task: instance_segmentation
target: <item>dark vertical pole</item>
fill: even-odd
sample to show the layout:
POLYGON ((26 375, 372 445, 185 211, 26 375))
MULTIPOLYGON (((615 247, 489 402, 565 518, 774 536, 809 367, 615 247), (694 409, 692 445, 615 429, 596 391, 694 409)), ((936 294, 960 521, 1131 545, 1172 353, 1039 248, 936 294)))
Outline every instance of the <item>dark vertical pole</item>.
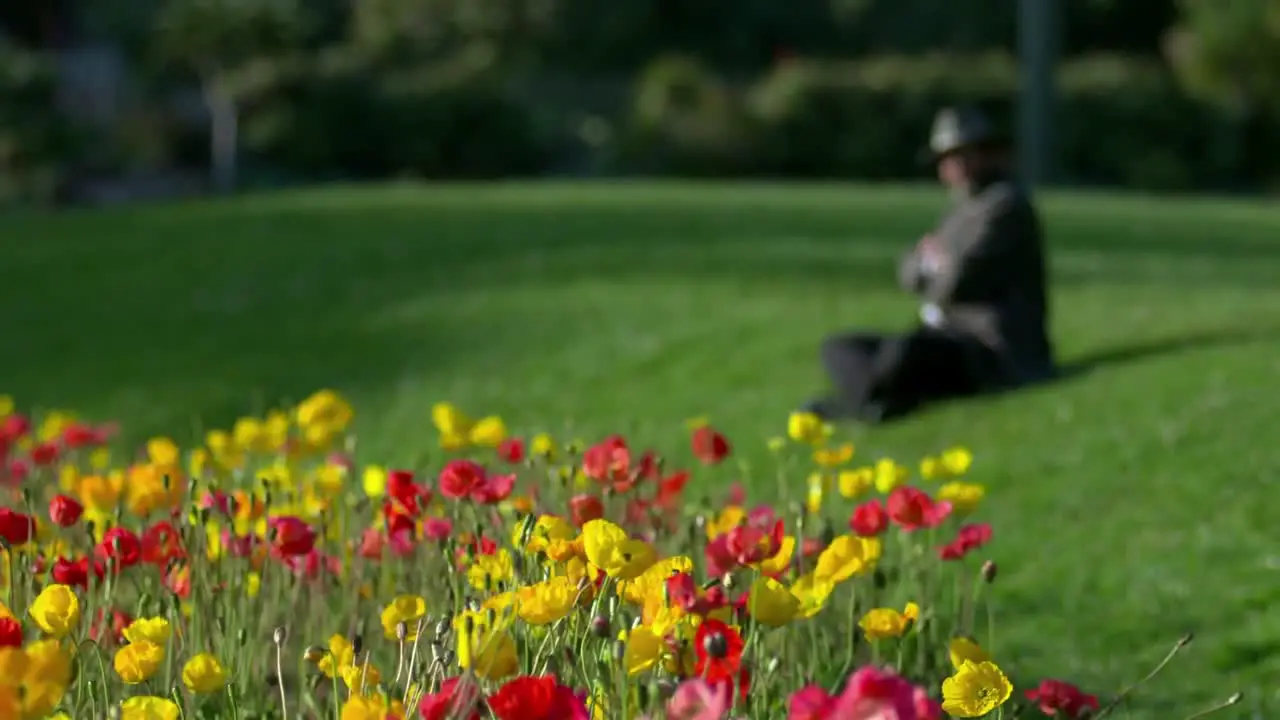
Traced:
POLYGON ((1018 0, 1018 43, 1019 91, 1017 105, 1017 145, 1021 175, 1028 184, 1037 185, 1049 184, 1054 178, 1054 124, 1056 89, 1055 78, 1061 32, 1059 11, 1060 0, 1018 0))

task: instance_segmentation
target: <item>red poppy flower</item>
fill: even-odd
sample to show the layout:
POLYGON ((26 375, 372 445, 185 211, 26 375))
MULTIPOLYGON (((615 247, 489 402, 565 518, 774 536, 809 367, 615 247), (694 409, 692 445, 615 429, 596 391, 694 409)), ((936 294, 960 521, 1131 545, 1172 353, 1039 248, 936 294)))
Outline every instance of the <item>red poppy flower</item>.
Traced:
POLYGON ((854 534, 864 537, 872 537, 880 535, 887 529, 889 522, 889 516, 883 505, 879 499, 874 499, 859 505, 855 508, 849 522, 849 526, 854 534))
POLYGON ((636 465, 635 473, 639 478, 648 479, 656 479, 661 477, 663 461, 653 450, 647 450, 641 456, 636 465))
POLYGON ((478 484, 485 479, 485 469, 477 463, 469 460, 453 460, 444 466, 440 473, 438 485, 440 494, 448 498, 456 500, 468 497, 478 484))
POLYGON ((18 414, 12 414, 0 421, 0 437, 8 441, 16 441, 27 435, 30 430, 30 422, 25 416, 18 414))
POLYGON ((553 675, 535 676, 521 676, 508 681, 488 699, 489 707, 498 720, 585 720, 589 717, 582 700, 571 688, 561 685, 553 675))
POLYGON ((761 562, 777 555, 783 539, 785 530, 783 520, 777 520, 771 529, 767 529, 750 525, 742 525, 718 536, 706 545, 704 551, 709 567, 709 572, 714 575, 720 575, 730 571, 740 565, 749 565, 761 562))
POLYGON ((83 506, 74 499, 60 493, 50 500, 49 511, 50 519, 59 526, 66 528, 75 525, 81 518, 84 510, 83 506))
POLYGON ((175 564, 164 574, 163 583, 166 588, 175 595, 183 599, 189 598, 191 593, 191 572, 189 567, 183 564, 175 564))
POLYGON ((513 491, 516 479, 516 474, 507 474, 486 477, 481 479, 472 489, 470 493, 471 500, 481 504, 492 505, 507 499, 513 491))
POLYGON ((582 464, 583 471, 591 480, 623 486, 628 489, 633 482, 631 474, 631 453, 622 436, 614 435, 597 444, 590 447, 583 453, 582 464))
POLYGON ((387 473, 386 495, 400 504, 410 516, 417 517, 420 513, 419 499, 425 495, 426 489, 415 483, 413 473, 406 470, 392 470, 387 473))
POLYGON ((709 425, 701 425, 693 431, 691 439, 692 450, 695 457, 705 465, 712 465, 720 463, 729 455, 731 450, 730 445, 724 435, 709 425))
POLYGON ((426 539, 436 541, 447 539, 452 534, 453 526, 452 521, 446 518, 427 518, 423 524, 423 535, 426 539))
POLYGON ((458 677, 450 677, 443 682, 438 692, 423 696, 419 703, 419 711, 423 720, 481 720, 480 706, 480 692, 475 683, 458 677))
POLYGON ((890 518, 905 530, 910 531, 934 527, 940 524, 950 515, 953 506, 948 502, 935 502, 927 493, 910 486, 901 486, 894 489, 889 495, 886 502, 887 512, 890 518))
POLYGON ((182 545, 182 538, 180 533, 170 522, 159 522, 144 531, 141 539, 142 549, 142 561, 148 563, 163 567, 173 560, 184 559, 187 555, 182 545))
POLYGON ((1041 682, 1039 686, 1025 692, 1026 698, 1037 705, 1043 714, 1050 717, 1072 719, 1085 717, 1092 711, 1098 710, 1099 704, 1096 696, 1086 694, 1074 685, 1058 680, 1046 679, 1041 682))
POLYGON ((383 503, 383 513, 387 535, 391 536, 404 532, 412 533, 416 525, 415 518, 403 509, 399 503, 388 500, 383 503))
POLYGON ((732 681, 741 669, 741 664, 744 642, 736 630, 719 620, 706 619, 698 627, 695 638, 696 665, 694 675, 703 678, 710 683, 732 681))
POLYGON ((526 450, 524 441, 519 438, 508 438, 498 445, 497 452, 498 457, 507 463, 514 464, 520 463, 526 457, 526 450))
POLYGON ((672 575, 665 580, 668 600, 671 606, 682 609, 688 612, 693 612, 697 609, 700 598, 698 592, 699 588, 695 580, 690 574, 681 572, 672 575))
POLYGON ((482 536, 478 538, 470 533, 463 533, 459 536, 455 554, 460 564, 464 564, 477 556, 496 554, 498 548, 495 541, 487 537, 482 536))
POLYGON ((979 549, 989 542, 992 536, 992 530, 989 524, 969 524, 960 528, 955 539, 938 549, 939 557, 945 561, 953 561, 961 559, 970 552, 979 549))
POLYGON ((19 621, 12 617, 0 618, 0 648, 16 648, 21 647, 23 640, 23 632, 22 627, 19 621))
MULTIPOLYGON (((51 572, 53 580, 58 583, 87 590, 88 584, 88 577, 90 569, 90 559, 86 557, 76 561, 72 561, 60 556, 53 564, 51 572)), ((96 578, 101 580, 106 571, 101 562, 93 561, 92 569, 96 578)))
POLYGON ((65 427, 61 435, 61 442, 68 449, 78 449, 103 445, 115 434, 117 427, 112 424, 104 425, 96 428, 82 423, 75 422, 65 427))
POLYGON ((287 558, 303 556, 312 552, 317 538, 316 532, 304 521, 294 516, 282 516, 269 519, 269 524, 272 547, 275 552, 281 556, 287 558))
POLYGON ((570 501, 570 515, 575 525, 582 527, 589 521, 602 518, 604 514, 604 509, 602 501, 594 495, 580 494, 573 497, 570 501))
POLYGON ((114 560, 116 571, 136 565, 141 560, 142 550, 141 540, 136 534, 125 528, 112 528, 105 533, 103 541, 96 548, 96 554, 104 560, 114 560))
POLYGON ((935 700, 929 696, 928 692, 918 686, 913 689, 913 703, 915 710, 917 720, 943 720, 943 711, 940 704, 935 700))
POLYGON ((993 535, 992 527, 986 523, 980 523, 978 524, 967 524, 963 526, 958 530, 957 541, 963 544, 966 548, 971 550, 978 549, 989 543, 993 535))
POLYGON ((32 463, 38 467, 44 467, 54 464, 58 459, 61 453, 59 446, 53 442, 43 442, 36 445, 31 451, 30 455, 32 463))
POLYGON ((35 518, 26 514, 15 512, 8 508, 0 508, 0 536, 11 546, 20 546, 28 543, 35 533, 35 518))
POLYGON ((624 524, 639 527, 649 527, 654 516, 652 510, 653 504, 645 499, 637 497, 632 497, 627 500, 624 510, 624 524))
POLYGON ((95 642, 102 643, 113 642, 117 644, 124 644, 123 631, 132 623, 133 619, 128 613, 115 609, 111 609, 109 618, 100 607, 95 614, 93 622, 90 627, 90 636, 95 642))
POLYGON ((669 510, 676 508, 679 504, 684 489, 690 478, 690 472, 682 470, 675 472, 659 481, 657 494, 654 501, 659 507, 669 510))
POLYGON ((30 463, 21 458, 14 458, 8 464, 5 481, 13 485, 18 485, 22 483, 30 473, 31 469, 30 463))

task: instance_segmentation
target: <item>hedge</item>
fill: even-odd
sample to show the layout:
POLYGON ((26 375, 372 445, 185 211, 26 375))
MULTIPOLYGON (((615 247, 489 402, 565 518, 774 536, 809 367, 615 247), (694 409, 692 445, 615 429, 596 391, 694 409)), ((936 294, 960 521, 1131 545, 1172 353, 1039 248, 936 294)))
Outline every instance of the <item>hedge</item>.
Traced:
MULTIPOLYGON (((918 162, 934 113, 944 104, 977 103, 1008 121, 1017 93, 1017 64, 1009 55, 890 57, 848 62, 794 61, 780 63, 764 76, 747 80, 720 77, 694 59, 661 56, 629 86, 621 81, 504 73, 480 60, 413 66, 387 66, 343 50, 253 64, 237 79, 242 103, 244 167, 291 179, 472 178, 566 174, 614 175, 752 176, 891 180, 923 177, 929 171, 918 162)), ((1273 116, 1235 113, 1192 98, 1163 66, 1120 57, 1095 56, 1064 63, 1059 74, 1058 178, 1065 183, 1158 190, 1258 190, 1273 186, 1280 134, 1273 116)), ((52 84, 37 71, 19 78, 13 69, 0 82, 0 166, 0 200, 39 196, 85 159, 63 125, 50 121, 52 84)), ((158 158, 182 157, 181 144, 191 140, 170 127, 171 138, 148 135, 158 158)))
MULTIPOLYGON (((969 102, 984 107, 1009 128, 1018 85, 1016 62, 1005 54, 961 58, 947 57, 891 58, 843 63, 797 61, 783 64, 744 90, 737 122, 752 134, 750 168, 751 172, 773 176, 890 179, 919 177, 924 171, 918 159, 938 107, 969 102)), ((1270 168, 1253 166, 1251 158, 1270 154, 1280 135, 1269 130, 1257 132, 1260 118, 1234 117, 1230 112, 1193 100, 1161 67, 1114 57, 1093 57, 1064 64, 1059 76, 1057 160, 1060 180, 1071 183, 1169 190, 1266 185, 1270 168)))

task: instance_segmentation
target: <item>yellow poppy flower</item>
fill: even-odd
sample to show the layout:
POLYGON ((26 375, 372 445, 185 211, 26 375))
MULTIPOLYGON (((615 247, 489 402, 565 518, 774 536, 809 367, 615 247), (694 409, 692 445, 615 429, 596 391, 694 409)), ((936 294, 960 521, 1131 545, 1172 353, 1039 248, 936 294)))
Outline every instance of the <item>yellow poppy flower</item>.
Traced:
POLYGON ((855 446, 851 443, 845 443, 834 448, 823 448, 815 449, 813 453, 813 459, 816 464, 824 468, 833 468, 838 467, 847 463, 852 459, 855 453, 855 446))
POLYGON ((825 441, 833 432, 832 426, 813 413, 796 412, 791 414, 788 419, 787 435, 794 441, 812 445, 818 445, 825 441))
POLYGON ((1011 695, 1013 688, 1012 684, 996 664, 990 661, 979 663, 964 661, 954 674, 943 681, 942 688, 942 709, 951 716, 964 718, 981 717, 987 715, 1006 702, 1011 695))
POLYGON ((651 566, 655 560, 654 550, 644 542, 630 538, 622 528, 606 520, 596 519, 585 524, 582 533, 584 551, 590 563, 598 567, 611 577, 626 580, 634 579, 651 566))
POLYGON ((29 613, 35 623, 42 631, 55 638, 62 638, 72 631, 79 622, 81 612, 78 598, 73 590, 65 585, 55 584, 44 587, 30 607, 29 613))
POLYGON ((801 602, 789 589, 771 578, 763 577, 758 579, 751 585, 747 602, 747 610, 751 617, 764 625, 771 627, 780 627, 789 623, 799 615, 801 610, 801 602))
POLYGON ((948 647, 950 660, 954 668, 958 670, 966 660, 978 664, 992 660, 991 656, 974 641, 966 637, 956 637, 950 641, 948 647))
POLYGON ((159 645, 144 640, 139 642, 132 642, 118 649, 113 659, 113 666, 117 673, 126 684, 139 684, 148 680, 159 670, 164 658, 164 649, 159 645))
POLYGON ((226 671, 216 657, 208 653, 201 653, 191 658, 184 664, 181 675, 183 683, 191 693, 202 694, 212 694, 223 691, 227 681, 226 671))
POLYGON ((873 570, 882 553, 882 546, 878 538, 866 538, 850 534, 837 537, 819 556, 813 573, 817 579, 837 584, 857 575, 873 570))
POLYGON ((180 707, 171 700, 162 697, 150 696, 135 696, 122 701, 120 708, 120 720, 178 720, 181 715, 180 707))
POLYGON ((874 641, 901 637, 908 631, 912 623, 918 618, 920 608, 914 603, 908 603, 902 612, 889 608, 878 608, 868 611, 862 618, 859 623, 868 641, 874 641))
POLYGON ((548 625, 565 617, 576 605, 579 593, 578 585, 565 577, 553 577, 545 581, 517 590, 518 601, 515 609, 521 618, 532 625, 548 625))
POLYGON ((130 643, 149 642, 161 647, 165 646, 171 635, 171 628, 169 620, 159 617, 139 618, 130 623, 123 631, 124 638, 130 643))
POLYGON ((398 626, 403 623, 406 628, 406 642, 413 642, 417 637, 419 620, 426 615, 426 600, 419 595, 404 594, 396 597, 381 611, 380 620, 386 639, 397 640, 398 626))
POLYGON ((468 434, 468 439, 474 446, 494 448, 501 444, 509 435, 504 421, 499 416, 489 416, 477 421, 468 434))

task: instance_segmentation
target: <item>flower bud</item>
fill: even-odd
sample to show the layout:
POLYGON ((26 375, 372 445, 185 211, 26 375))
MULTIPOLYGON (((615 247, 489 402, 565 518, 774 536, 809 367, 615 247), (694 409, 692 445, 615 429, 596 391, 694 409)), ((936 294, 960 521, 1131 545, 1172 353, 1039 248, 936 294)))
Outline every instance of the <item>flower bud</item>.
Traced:
POLYGON ((724 635, 715 631, 704 638, 704 650, 712 657, 718 659, 724 658, 728 652, 728 642, 724 635))
POLYGON ((287 630, 286 626, 278 626, 273 633, 273 642, 277 645, 283 645, 287 638, 287 630))
POLYGON ((408 633, 407 624, 402 621, 397 623, 395 630, 397 640, 401 643, 406 641, 408 633))
POLYGON ((654 689, 656 695, 660 701, 665 701, 669 699, 674 695, 676 688, 675 683, 667 679, 662 679, 655 682, 654 689))
POLYGON ((591 622, 591 631, 595 636, 603 639, 610 637, 611 625, 609 618, 603 615, 596 615, 591 622))
POLYGON ((980 568, 980 574, 983 580, 988 584, 993 583, 997 576, 998 568, 995 562, 987 559, 980 568))

